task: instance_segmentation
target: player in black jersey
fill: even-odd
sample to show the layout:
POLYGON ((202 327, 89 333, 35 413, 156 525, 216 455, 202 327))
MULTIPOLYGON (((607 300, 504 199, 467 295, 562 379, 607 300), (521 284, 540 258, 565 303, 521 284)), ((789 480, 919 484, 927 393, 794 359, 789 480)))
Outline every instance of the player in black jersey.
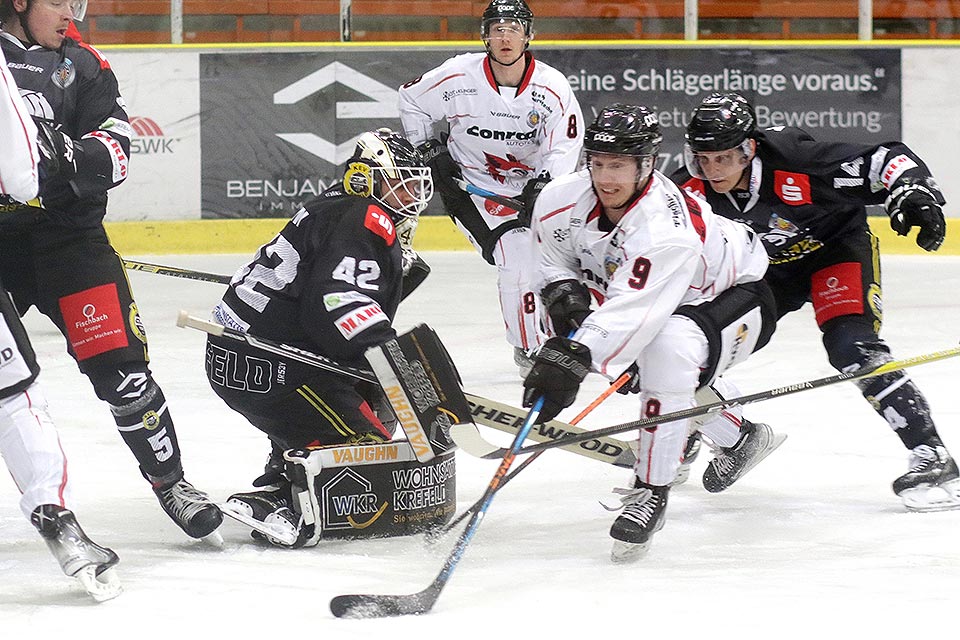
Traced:
MULTIPOLYGON (((801 129, 786 127, 757 130, 754 109, 741 95, 720 93, 708 96, 694 112, 686 133, 685 167, 672 176, 676 183, 706 199, 717 213, 749 225, 763 239, 771 263, 765 278, 774 291, 780 317, 812 301, 830 363, 838 370, 847 371, 891 361, 889 346, 879 337, 882 315, 878 241, 868 227, 865 205, 885 205, 893 229, 902 236, 918 226, 917 245, 928 251, 938 250, 945 236, 944 198, 925 163, 901 141, 872 145, 817 141, 801 129)), ((936 510, 960 507, 960 481, 957 467, 938 434, 926 400, 908 374, 899 371, 856 382, 864 396, 894 430, 910 453, 910 469, 893 482, 893 489, 911 510, 936 510)))
MULTIPOLYGON (((347 162, 342 181, 305 205, 270 242, 261 247, 253 260, 235 273, 230 286, 212 316, 224 326, 321 354, 346 365, 366 367, 365 350, 397 337, 392 325, 400 300, 402 287, 401 240, 396 229, 408 222, 414 222, 434 192, 430 172, 413 146, 403 137, 387 128, 362 134, 352 157, 347 162)), ((385 441, 391 438, 395 422, 378 386, 333 374, 223 338, 208 337, 205 369, 213 390, 231 407, 268 435, 274 448, 264 476, 255 481, 255 487, 283 483, 281 451, 309 446, 385 441), (380 404, 386 411, 374 410, 380 404)), ((273 496, 277 510, 285 504, 288 496, 273 496)))
POLYGON ((176 433, 164 394, 149 372, 146 337, 124 269, 103 228, 108 191, 127 177, 131 129, 111 66, 98 51, 65 35, 72 19, 81 19, 86 0, 0 0, 0 46, 38 129, 41 156, 39 196, 27 203, 0 200, 0 279, 11 294, 21 315, 33 305, 56 324, 68 342, 68 351, 91 382, 98 397, 108 404, 119 430, 153 488, 164 510, 189 536, 217 541, 222 515, 209 499, 185 480, 176 433))

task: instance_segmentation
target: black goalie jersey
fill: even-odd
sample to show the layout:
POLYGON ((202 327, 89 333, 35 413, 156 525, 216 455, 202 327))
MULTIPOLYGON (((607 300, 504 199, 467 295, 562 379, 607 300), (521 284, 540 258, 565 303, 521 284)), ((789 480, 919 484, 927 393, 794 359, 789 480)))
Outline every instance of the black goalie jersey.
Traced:
MULTIPOLYGON (((834 142, 818 142, 802 129, 778 127, 756 132, 757 152, 752 161, 749 190, 721 194, 714 191, 702 180, 693 177, 683 168, 671 176, 675 183, 707 200, 716 213, 748 225, 760 235, 773 265, 796 261, 850 232, 867 226, 865 205, 882 204, 898 182, 905 178, 930 179, 930 172, 922 160, 901 142, 889 142, 874 146, 834 142)), ((939 190, 931 188, 940 204, 945 202, 939 190)))
POLYGON ((396 336, 391 325, 400 301, 402 276, 400 247, 391 217, 375 200, 345 194, 340 187, 333 187, 306 205, 291 219, 274 239, 260 248, 254 260, 235 273, 228 290, 214 312, 214 318, 225 326, 320 353, 346 364, 364 364, 363 355, 366 349, 396 336))

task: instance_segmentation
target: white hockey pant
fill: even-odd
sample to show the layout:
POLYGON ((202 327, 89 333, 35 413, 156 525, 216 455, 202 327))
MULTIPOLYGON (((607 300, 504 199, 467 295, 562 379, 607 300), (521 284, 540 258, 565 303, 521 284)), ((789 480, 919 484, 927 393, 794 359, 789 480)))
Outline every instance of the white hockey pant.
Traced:
MULTIPOLYGON (((696 405, 702 394, 695 394, 702 368, 707 366, 709 350, 707 338, 697 324, 687 317, 674 315, 668 320, 661 331, 644 350, 637 362, 642 383, 640 417, 644 418, 689 409, 696 405)), ((665 486, 674 480, 681 461, 686 440, 690 431, 698 429, 719 446, 733 446, 739 438, 740 410, 736 408, 710 417, 705 420, 684 420, 660 424, 653 428, 640 430, 635 471, 640 481, 653 486, 665 486)), ((731 395, 737 395, 731 385, 717 381, 721 387, 719 391, 725 394, 732 389, 731 395)), ((714 394, 708 401, 716 401, 714 394)))
POLYGON ((27 519, 36 507, 43 504, 51 504, 67 507, 71 503, 67 471, 67 459, 62 449, 56 429, 47 409, 47 401, 39 385, 35 382, 26 390, 0 402, 0 452, 21 494, 20 507, 27 519))

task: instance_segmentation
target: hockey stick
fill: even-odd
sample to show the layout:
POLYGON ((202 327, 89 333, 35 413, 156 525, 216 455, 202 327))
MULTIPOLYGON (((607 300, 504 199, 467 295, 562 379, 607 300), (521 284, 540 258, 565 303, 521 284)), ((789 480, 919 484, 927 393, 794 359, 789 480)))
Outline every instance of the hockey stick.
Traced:
POLYGON ((220 284, 229 284, 231 280, 230 276, 223 275, 191 270, 126 259, 123 259, 123 267, 128 270, 139 271, 200 281, 212 282, 220 284))
MULTIPOLYGON (((537 452, 542 450, 569 445, 600 437, 613 435, 636 429, 640 429, 664 423, 710 414, 732 406, 748 404, 844 382, 877 376, 907 368, 954 357, 960 355, 960 346, 949 349, 889 362, 853 372, 846 372, 818 379, 798 383, 690 408, 675 412, 577 434, 567 434, 552 441, 535 444, 512 451, 515 455, 537 452)), ((510 451, 474 437, 470 438, 470 433, 455 426, 450 432, 459 446, 465 450, 457 431, 464 431, 464 442, 473 449, 467 452, 478 457, 494 459, 510 451)))
MULTIPOLYGON (((624 373, 576 416, 571 420, 570 425, 576 425, 611 395, 623 386, 631 377, 629 373, 624 373)), ((481 507, 481 498, 453 520, 441 528, 432 533, 430 537, 438 538, 444 535, 454 528, 469 515, 481 507)), ((524 460, 519 466, 504 477, 501 483, 501 488, 545 452, 539 450, 538 452, 524 460)))
POLYGON ((452 178, 458 187, 469 194, 476 195, 501 205, 506 206, 517 211, 522 211, 524 205, 522 201, 495 193, 471 184, 460 178, 452 178))
POLYGON ((432 609, 474 535, 496 493, 500 487, 526 437, 539 415, 544 405, 544 397, 539 397, 530 410, 523 425, 505 454, 479 502, 479 507, 473 514, 437 576, 429 586, 417 593, 401 595, 358 594, 338 595, 331 600, 330 607, 334 616, 340 618, 374 618, 427 613, 432 609))
POLYGON ((190 315, 185 311, 181 310, 176 321, 177 326, 197 329, 211 335, 226 337, 249 345, 267 352, 287 357, 312 366, 348 377, 376 384, 380 384, 372 371, 344 365, 324 357, 299 348, 265 339, 259 338, 214 322, 201 319, 190 315))
MULTIPOLYGON (((526 411, 497 401, 467 393, 465 394, 471 406, 473 420, 476 424, 492 428, 514 436, 524 421, 526 411)), ((563 448, 563 450, 588 458, 623 468, 632 468, 637 459, 631 443, 609 437, 603 437, 578 443, 563 448)), ((552 420, 548 422, 536 424, 526 438, 535 442, 543 442, 557 439, 568 433, 586 433, 585 429, 557 420, 552 420)), ((482 439, 481 435, 474 430, 475 437, 482 439)), ((465 437, 462 433, 459 437, 465 437)))

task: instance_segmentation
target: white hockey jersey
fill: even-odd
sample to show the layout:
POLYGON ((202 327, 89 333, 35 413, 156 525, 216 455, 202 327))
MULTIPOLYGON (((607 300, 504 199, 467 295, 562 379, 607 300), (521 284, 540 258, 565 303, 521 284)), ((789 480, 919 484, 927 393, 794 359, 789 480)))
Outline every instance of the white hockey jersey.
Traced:
POLYGON ((417 79, 402 86, 399 91, 399 111, 405 135, 415 146, 437 136, 436 125, 445 121, 449 126, 448 148, 452 157, 460 166, 465 180, 473 185, 510 197, 519 195, 528 180, 546 171, 554 178, 575 171, 579 160, 584 130, 582 111, 564 74, 537 60, 527 51, 528 67, 519 87, 497 87, 486 53, 472 53, 455 56, 417 79))
POLYGON ((767 255, 757 236, 744 225, 714 214, 707 203, 684 192, 657 170, 643 192, 628 208, 620 222, 614 226, 602 214, 587 170, 552 181, 541 193, 535 207, 532 226, 538 249, 538 291, 551 282, 575 278, 587 285, 599 305, 572 338, 590 347, 594 370, 609 376, 618 375, 633 363, 680 305, 705 303, 733 285, 760 280, 768 265, 767 255))
POLYGON ((34 123, 21 99, 19 90, 7 68, 7 63, 0 50, 0 140, 2 140, 2 152, 0 152, 0 193, 8 195, 20 202, 26 202, 36 197, 38 192, 38 167, 39 157, 36 144, 37 130, 34 123))

